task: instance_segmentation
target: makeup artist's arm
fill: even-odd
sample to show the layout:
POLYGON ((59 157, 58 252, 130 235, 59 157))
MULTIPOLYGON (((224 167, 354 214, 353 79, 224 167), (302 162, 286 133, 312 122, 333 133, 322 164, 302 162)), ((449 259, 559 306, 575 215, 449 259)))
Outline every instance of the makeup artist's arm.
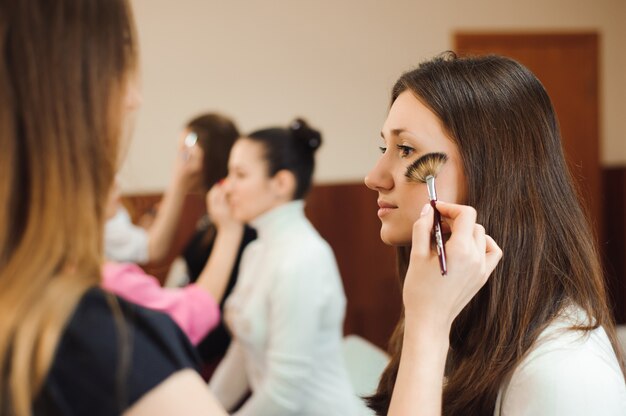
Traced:
POLYGON ((245 366, 245 355, 239 342, 235 337, 231 342, 226 353, 213 374, 209 382, 209 388, 211 392, 220 403, 226 410, 230 410, 241 402, 250 389, 245 366))
POLYGON ((410 263, 404 284, 403 297, 405 308, 405 326, 401 361, 388 415, 435 416, 441 415, 444 371, 449 344, 449 332, 455 318, 485 283, 502 256, 502 252, 493 239, 485 234, 484 228, 476 223, 476 211, 470 207, 438 202, 437 208, 451 229, 451 235, 445 246, 448 259, 448 273, 446 277, 441 276, 436 252, 431 249, 431 231, 433 224, 433 211, 429 204, 425 206, 420 217, 413 226, 413 240, 410 263))
POLYGON ((162 288, 157 279, 148 275, 135 264, 126 264, 106 263, 103 268, 102 278, 102 287, 134 303, 169 314, 187 335, 193 344, 200 342, 219 322, 220 313, 219 305, 236 259, 243 233, 243 225, 232 219, 224 194, 218 184, 207 195, 210 213, 214 219, 218 232, 212 253, 197 282, 181 288, 162 288))
POLYGON ((218 184, 211 189, 207 195, 207 204, 209 211, 209 216, 216 226, 217 230, 216 239, 210 256, 205 266, 197 280, 196 284, 209 292, 214 299, 219 303, 223 296, 236 260, 240 244, 243 237, 244 227, 242 223, 233 219, 226 198, 225 190, 218 184))
POLYGON ((186 195, 199 183, 203 160, 203 150, 197 145, 190 148, 186 148, 181 137, 178 154, 175 160, 172 178, 160 204, 155 219, 148 232, 148 254, 150 262, 158 262, 164 259, 169 251, 179 223, 186 195))
POLYGON ((173 374, 147 393, 124 413, 123 416, 167 416, 176 414, 206 416, 227 416, 226 412, 220 405, 212 394, 206 389, 206 385, 197 373, 190 369, 184 369, 173 374))

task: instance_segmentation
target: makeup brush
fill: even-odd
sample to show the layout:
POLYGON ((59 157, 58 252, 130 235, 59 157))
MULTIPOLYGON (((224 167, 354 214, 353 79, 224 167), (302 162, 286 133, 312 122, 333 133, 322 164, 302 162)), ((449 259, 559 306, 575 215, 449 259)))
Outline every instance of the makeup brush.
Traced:
POLYGON ((447 275, 446 255, 443 240, 441 221, 441 216, 436 207, 437 196, 435 185, 435 178, 447 160, 447 155, 443 153, 427 153, 416 160, 408 167, 405 175, 410 181, 426 183, 429 197, 430 203, 434 211, 434 226, 433 226, 438 257, 442 276, 447 275))

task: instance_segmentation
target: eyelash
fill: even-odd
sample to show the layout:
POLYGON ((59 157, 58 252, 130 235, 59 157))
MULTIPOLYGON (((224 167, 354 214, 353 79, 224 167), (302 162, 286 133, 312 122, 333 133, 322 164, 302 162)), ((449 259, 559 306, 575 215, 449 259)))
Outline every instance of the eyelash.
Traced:
MULTIPOLYGON (((409 146, 403 145, 396 145, 397 149, 401 152, 401 156, 402 158, 406 158, 410 156, 414 153, 415 149, 409 146)), ((382 146, 379 149, 383 155, 387 151, 387 147, 382 146)))
POLYGON ((404 145, 397 145, 398 151, 399 149, 401 153, 401 157, 404 158, 411 156, 415 150, 412 147, 404 145))

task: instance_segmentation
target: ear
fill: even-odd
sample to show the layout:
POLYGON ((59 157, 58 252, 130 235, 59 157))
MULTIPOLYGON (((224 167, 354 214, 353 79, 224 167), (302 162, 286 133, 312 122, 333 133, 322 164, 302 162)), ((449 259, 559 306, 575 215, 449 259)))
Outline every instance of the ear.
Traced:
POLYGON ((274 192, 278 199, 285 202, 292 200, 295 193, 296 187, 296 180, 295 176, 290 170, 282 169, 275 174, 272 178, 272 188, 274 192))

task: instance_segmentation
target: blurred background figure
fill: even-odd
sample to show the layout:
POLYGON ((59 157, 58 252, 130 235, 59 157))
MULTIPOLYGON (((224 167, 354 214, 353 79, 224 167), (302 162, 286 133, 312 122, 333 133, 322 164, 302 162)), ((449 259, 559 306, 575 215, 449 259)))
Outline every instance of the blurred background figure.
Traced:
POLYGON ((0 0, 0 201, 0 355, 0 416, 53 415, 162 415, 179 413, 189 415, 224 414, 208 392, 198 373, 192 346, 170 318, 121 299, 100 289, 106 209, 116 172, 128 146, 127 127, 139 105, 137 43, 130 4, 122 0, 92 0, 22 1, 0 0))
MULTIPOLYGON (((233 120, 219 113, 206 113, 191 119, 181 133, 171 181, 155 213, 153 220, 143 219, 148 226, 147 230, 131 223, 128 213, 121 204, 117 204, 117 211, 114 217, 107 222, 105 234, 105 247, 107 258, 121 262, 134 262, 140 264, 160 262, 171 253, 174 238, 184 210, 185 197, 190 194, 205 195, 217 183, 227 175, 228 155, 233 144, 240 134, 233 120)), ((177 276, 172 279, 178 284, 196 283, 202 274, 214 249, 217 236, 217 227, 210 215, 206 214, 199 221, 195 231, 180 254, 184 260, 186 267, 185 276, 177 276)), ((228 332, 221 321, 206 337, 199 341, 197 347, 203 362, 203 374, 208 377, 227 349, 230 339, 228 332)), ((256 237, 254 230, 246 226, 219 307, 223 310, 223 301, 231 291, 236 281, 240 258, 245 246, 256 237)), ((119 278, 120 270, 116 269, 116 273, 119 278)))
MULTIPOLYGON (((212 330, 221 322, 219 304, 229 281, 243 235, 243 224, 231 218, 223 189, 217 183, 207 194, 207 205, 213 226, 220 232, 215 235, 212 254, 195 282, 179 287, 162 287, 158 279, 148 274, 135 263, 121 263, 109 261, 104 264, 102 275, 102 287, 123 298, 139 305, 169 314, 185 333, 193 344, 197 345, 212 330)), ((113 191, 110 205, 115 203, 115 191, 113 191)))
POLYGON ((260 130, 237 140, 230 154, 228 178, 225 187, 234 217, 249 224, 257 230, 259 237, 245 249, 240 276, 226 303, 226 319, 234 339, 210 382, 210 387, 227 410, 234 411, 250 390, 252 394, 235 414, 243 416, 283 415, 357 415, 361 406, 352 389, 342 355, 342 340, 346 301, 341 280, 332 249, 318 233, 305 216, 303 200, 310 188, 314 165, 314 153, 321 144, 321 134, 299 118, 286 128, 277 127, 260 130))

